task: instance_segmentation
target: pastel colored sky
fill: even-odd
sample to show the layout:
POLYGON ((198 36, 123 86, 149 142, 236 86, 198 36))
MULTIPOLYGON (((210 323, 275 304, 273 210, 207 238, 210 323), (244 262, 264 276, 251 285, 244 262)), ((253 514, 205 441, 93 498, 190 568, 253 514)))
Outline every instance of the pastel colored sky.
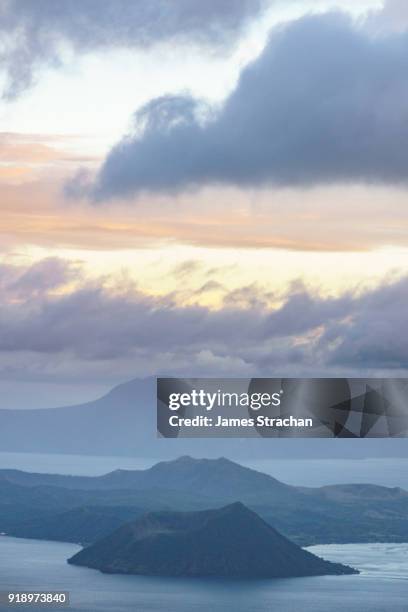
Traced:
POLYGON ((58 12, 53 1, 0 0, 0 82, 2 89, 0 104, 0 386, 3 396, 0 407, 40 407, 90 398, 117 382, 161 372, 180 375, 237 375, 406 374, 408 346, 400 331, 407 328, 408 270, 407 146, 408 130, 408 12, 404 0, 352 0, 211 0, 207 3, 161 0, 120 0, 102 5, 95 0, 67 0, 58 12))

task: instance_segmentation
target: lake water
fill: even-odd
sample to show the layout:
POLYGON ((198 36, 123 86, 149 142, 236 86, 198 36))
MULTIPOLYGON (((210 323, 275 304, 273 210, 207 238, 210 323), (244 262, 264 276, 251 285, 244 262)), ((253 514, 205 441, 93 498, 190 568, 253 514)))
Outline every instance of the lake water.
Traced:
MULTIPOLYGON (((341 562, 357 567, 362 573, 357 576, 323 577, 298 579, 249 581, 173 579, 105 575, 93 570, 67 565, 66 560, 80 548, 71 544, 0 537, 0 590, 62 590, 71 592, 71 612, 300 612, 408 612, 408 544, 333 545, 313 547, 312 551, 329 560, 341 562)), ((367 459, 363 460, 334 460, 320 461, 276 460, 246 464, 292 484, 315 486, 345 482, 366 482, 408 488, 408 459, 367 459)), ((97 475, 119 468, 130 469, 143 469, 151 466, 155 460, 143 460, 123 457, 87 457, 71 455, 58 455, 11 453, 0 453, 0 468, 15 468, 29 471, 97 475)), ((5 607, 0 605, 0 612, 10 612, 21 609, 43 612, 65 608, 27 607, 5 607)))
MULTIPOLYGON (((75 612, 300 612, 408 612, 408 544, 393 545, 389 544, 343 545, 312 547, 312 551, 328 559, 353 565, 362 571, 362 575, 276 580, 244 581, 240 580, 176 579, 151 578, 134 576, 104 575, 94 570, 67 565, 66 559, 74 554, 80 547, 71 544, 0 537, 0 589, 31 590, 65 590, 70 592, 71 604, 68 609, 75 612)), ((15 608, 4 606, 0 612, 12 612, 17 609, 29 609, 40 612, 56 608, 36 607, 15 608)))
MULTIPOLYGON (((239 463, 269 474, 288 484, 303 486, 321 486, 331 484, 358 483, 369 483, 392 487, 401 487, 408 490, 408 458, 370 458, 368 459, 328 459, 320 460, 272 459, 268 461, 239 461, 239 463)), ((157 460, 127 457, 89 456, 54 454, 0 453, 0 469, 9 468, 35 472, 49 472, 63 474, 85 475, 96 476, 118 469, 145 469, 152 466, 157 460)))

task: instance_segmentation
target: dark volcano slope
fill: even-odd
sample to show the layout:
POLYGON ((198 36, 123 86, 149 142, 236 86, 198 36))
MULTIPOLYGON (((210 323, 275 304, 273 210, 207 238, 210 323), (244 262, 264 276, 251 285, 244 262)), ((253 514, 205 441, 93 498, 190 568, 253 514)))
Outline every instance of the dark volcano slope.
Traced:
POLYGON ((124 525, 109 536, 82 550, 70 559, 69 563, 98 569, 106 573, 138 574, 166 576, 268 578, 353 574, 357 571, 349 567, 328 562, 304 550, 287 539, 241 503, 237 502, 220 509, 195 512, 170 512, 150 513, 135 521, 124 525))

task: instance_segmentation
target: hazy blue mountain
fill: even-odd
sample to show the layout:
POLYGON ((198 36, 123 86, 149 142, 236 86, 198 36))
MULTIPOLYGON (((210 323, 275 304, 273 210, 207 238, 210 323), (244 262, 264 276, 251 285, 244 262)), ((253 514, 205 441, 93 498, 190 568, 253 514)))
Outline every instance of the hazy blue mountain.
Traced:
POLYGON ((76 507, 60 513, 50 515, 33 517, 20 522, 17 528, 12 526, 8 530, 9 535, 17 535, 18 537, 61 541, 83 544, 90 544, 112 532, 120 526, 144 513, 134 507, 108 506, 102 505, 100 506, 86 506, 76 507))
POLYGON ((29 473, 16 470, 0 470, 0 478, 12 483, 24 486, 42 486, 49 485, 71 489, 100 490, 131 489, 169 489, 175 491, 183 491, 190 494, 215 498, 242 497, 261 496, 265 499, 270 497, 275 501, 289 498, 293 500, 298 497, 299 491, 296 487, 287 485, 270 476, 238 464, 223 457, 218 459, 197 459, 187 456, 182 456, 175 460, 160 462, 146 470, 117 470, 102 476, 92 477, 29 473))
POLYGON ((152 378, 143 380, 135 380, 116 387, 104 397, 82 405, 40 410, 0 410, 0 450, 6 451, 93 454, 99 455, 110 454, 144 454, 148 449, 149 441, 156 436, 152 399, 155 393, 155 380, 152 378))
POLYGON ((97 477, 78 477, 42 474, 31 474, 14 470, 0 470, 0 530, 14 535, 81 542, 94 542, 95 535, 89 515, 83 512, 104 513, 103 508, 110 508, 102 535, 109 533, 111 523, 116 526, 125 520, 132 511, 137 515, 145 511, 167 510, 186 511, 216 508, 237 501, 243 502, 286 536, 299 544, 359 542, 408 542, 408 492, 401 489, 369 485, 340 485, 316 488, 302 488, 286 485, 270 476, 242 466, 224 458, 199 460, 189 457, 182 457, 177 460, 162 462, 146 470, 125 471, 119 470, 97 477))
POLYGON ((293 458, 297 457, 318 458, 338 457, 342 458, 363 457, 408 457, 408 439, 366 439, 362 440, 302 439, 206 439, 158 439, 156 435, 156 383, 154 377, 143 379, 138 379, 119 385, 102 398, 80 405, 40 410, 0 410, 0 451, 79 454, 86 455, 123 455, 148 458, 155 460, 172 459, 183 454, 199 457, 205 456, 214 458, 224 454, 236 460, 252 460, 275 457, 293 458))
POLYGON ((117 573, 171 576, 220 576, 269 578, 358 573, 350 567, 325 561, 302 549, 284 537, 253 512, 239 502, 216 510, 186 513, 151 513, 123 526, 107 537, 84 549, 69 559, 69 563, 91 567, 109 573, 117 573))

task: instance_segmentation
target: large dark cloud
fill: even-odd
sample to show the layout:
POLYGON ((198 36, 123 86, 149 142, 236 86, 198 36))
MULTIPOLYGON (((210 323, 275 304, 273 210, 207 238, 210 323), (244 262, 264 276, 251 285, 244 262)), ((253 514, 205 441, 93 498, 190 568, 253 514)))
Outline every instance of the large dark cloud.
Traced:
POLYGON ((351 318, 328 326, 320 342, 325 351, 328 347, 333 346, 328 355, 328 361, 337 365, 351 365, 357 368, 365 367, 372 368, 408 368, 408 344, 405 331, 408 327, 408 278, 387 284, 378 289, 364 294, 354 301, 351 318))
POLYGON ((257 15, 269 0, 49 0, 0 0, 0 33, 2 37, 2 51, 0 55, 0 65, 6 68, 9 77, 6 92, 9 97, 17 95, 31 83, 36 69, 40 65, 58 63, 63 56, 61 49, 62 45, 67 45, 75 51, 82 52, 117 47, 146 47, 159 42, 176 40, 198 44, 224 45, 229 43, 251 16, 257 15))
POLYGON ((373 37, 362 27, 358 27, 341 14, 329 14, 324 16, 305 17, 273 35, 261 56, 244 70, 236 88, 216 115, 212 117, 195 99, 166 96, 152 101, 136 115, 135 133, 127 135, 108 155, 94 184, 90 186, 78 180, 70 184, 71 192, 87 193, 100 200, 134 195, 144 191, 172 191, 209 184, 229 184, 241 186, 278 185, 305 185, 319 183, 363 181, 385 183, 407 183, 408 174, 408 33, 398 33, 373 37))
MULTIPOLYGON (((236 306, 230 301, 222 308, 215 310, 196 305, 181 306, 171 297, 153 298, 132 287, 114 290, 96 282, 85 282, 79 277, 73 286, 73 268, 51 260, 40 267, 38 263, 34 269, 14 271, 0 269, 0 356, 16 363, 26 363, 29 354, 32 369, 45 358, 56 367, 64 359, 70 361, 70 372, 77 370, 78 377, 85 364, 91 364, 95 373, 109 366, 110 373, 118 371, 123 363, 127 363, 129 370, 138 368, 142 361, 151 373, 160 369, 172 373, 216 374, 222 371, 230 375, 288 373, 307 371, 316 375, 323 372, 346 371, 351 375, 364 371, 394 371, 408 368, 408 346, 404 332, 408 326, 408 278, 386 283, 365 292, 344 294, 337 297, 323 297, 299 286, 293 288, 278 307, 273 308, 260 300, 247 300, 247 306, 236 306), (41 274, 43 291, 33 296, 30 278, 41 274), (21 291, 25 281, 28 289, 26 298, 21 291), (59 285, 63 291, 54 291, 59 285)), ((257 287, 251 286, 251 293, 256 297, 257 287)))

